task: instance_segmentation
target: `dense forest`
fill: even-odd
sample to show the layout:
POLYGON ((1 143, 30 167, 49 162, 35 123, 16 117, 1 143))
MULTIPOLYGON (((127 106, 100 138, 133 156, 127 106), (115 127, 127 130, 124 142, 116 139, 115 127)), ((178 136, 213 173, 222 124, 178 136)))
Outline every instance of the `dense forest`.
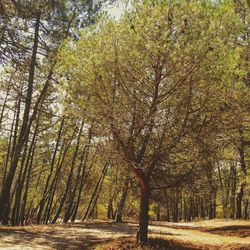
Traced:
POLYGON ((53 224, 57 222, 70 222, 93 219, 107 219, 116 221, 131 220, 139 221, 138 243, 147 243, 148 220, 179 222, 219 218, 250 219, 250 24, 250 2, 246 0, 149 0, 129 2, 129 9, 117 20, 109 16, 104 10, 115 1, 65 0, 0 0, 0 221, 2 225, 53 224))

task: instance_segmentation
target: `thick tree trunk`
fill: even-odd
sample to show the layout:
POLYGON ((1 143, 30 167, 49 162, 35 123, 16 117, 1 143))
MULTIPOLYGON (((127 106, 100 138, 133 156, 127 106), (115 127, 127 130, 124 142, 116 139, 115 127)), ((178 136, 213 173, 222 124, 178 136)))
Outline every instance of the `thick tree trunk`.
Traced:
POLYGON ((137 243, 142 246, 142 245, 146 245, 148 241, 148 230, 149 214, 148 216, 149 208, 150 192, 149 177, 145 175, 142 169, 137 169, 135 170, 137 178, 139 179, 141 191, 140 198, 140 205, 139 224, 139 229, 137 235, 137 243))

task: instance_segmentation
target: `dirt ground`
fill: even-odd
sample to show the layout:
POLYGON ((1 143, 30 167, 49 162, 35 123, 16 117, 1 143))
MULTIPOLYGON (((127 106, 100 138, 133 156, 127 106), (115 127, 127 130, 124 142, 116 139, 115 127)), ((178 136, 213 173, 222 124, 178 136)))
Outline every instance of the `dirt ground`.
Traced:
MULTIPOLYGON (((103 245, 111 243, 127 237, 135 236, 138 225, 133 223, 92 222, 94 223, 76 223, 49 225, 45 226, 39 225, 19 227, 0 227, 0 249, 30 249, 34 250, 45 249, 102 249, 103 245)), ((186 249, 221 249, 226 250, 233 249, 250 250, 250 221, 212 220, 214 221, 208 221, 188 223, 181 223, 153 222, 149 227, 149 233, 151 238, 161 238, 170 242, 182 245, 186 249)), ((121 249, 119 247, 111 249, 121 249)))

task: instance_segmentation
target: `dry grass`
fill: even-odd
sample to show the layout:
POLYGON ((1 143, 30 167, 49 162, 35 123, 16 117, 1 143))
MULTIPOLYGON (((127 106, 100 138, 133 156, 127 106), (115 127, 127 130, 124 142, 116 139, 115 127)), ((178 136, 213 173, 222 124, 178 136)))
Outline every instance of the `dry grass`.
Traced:
POLYGON ((110 241, 112 242, 101 244, 95 247, 95 250, 129 250, 127 249, 134 250, 152 250, 156 249, 163 250, 167 249, 176 250, 183 250, 194 249, 192 248, 184 247, 179 244, 165 239, 159 238, 150 238, 149 241, 148 245, 142 247, 137 245, 135 237, 123 237, 110 241))

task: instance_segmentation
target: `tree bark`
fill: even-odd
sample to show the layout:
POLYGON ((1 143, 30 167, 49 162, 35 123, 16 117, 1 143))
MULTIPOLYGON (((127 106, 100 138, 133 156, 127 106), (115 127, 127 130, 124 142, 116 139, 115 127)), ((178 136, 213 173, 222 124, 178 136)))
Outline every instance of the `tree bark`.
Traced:
POLYGON ((160 213, 160 203, 158 203, 157 206, 157 219, 156 217, 157 221, 160 221, 160 216, 161 218, 160 213))
POLYGON ((62 131, 64 124, 64 117, 62 117, 62 119, 61 124, 59 129, 57 138, 55 147, 51 161, 50 167, 50 171, 47 177, 45 187, 44 189, 42 198, 40 203, 39 210, 37 218, 37 223, 40 224, 41 217, 45 203, 47 195, 47 190, 49 186, 50 180, 52 176, 54 168, 56 156, 59 146, 60 141, 61 139, 62 131))
MULTIPOLYGON (((72 158, 70 171, 66 182, 66 186, 64 190, 60 204, 58 209, 56 213, 56 214, 51 222, 53 224, 55 223, 59 216, 62 210, 67 197, 68 192, 70 189, 70 188, 72 181, 73 173, 77 156, 79 147, 78 145, 75 150, 72 158)), ((78 128, 75 128, 73 133, 74 135, 77 129, 78 128)))
POLYGON ((148 240, 148 232, 149 214, 148 216, 149 208, 150 192, 149 177, 144 173, 142 169, 136 169, 135 171, 136 175, 139 180, 141 192, 140 195, 140 204, 139 223, 139 229, 137 235, 137 243, 142 246, 147 244, 148 240))
POLYGON ((236 196, 236 218, 238 219, 242 218, 242 201, 244 193, 245 185, 245 183, 241 183, 240 185, 240 189, 236 196))
POLYGON ((236 218, 238 219, 242 218, 242 202, 244 194, 244 192, 246 184, 247 171, 247 167, 245 159, 245 152, 244 143, 243 132, 243 128, 241 128, 239 132, 240 132, 240 145, 238 148, 239 153, 240 157, 240 162, 242 173, 242 177, 245 178, 241 181, 240 188, 240 189, 236 196, 236 218))
MULTIPOLYGON (((63 222, 66 223, 67 223, 71 216, 74 210, 76 191, 77 193, 77 187, 79 186, 80 182, 81 164, 78 166, 77 175, 77 176, 74 182, 75 182, 75 184, 73 188, 73 190, 69 198, 68 203, 69 204, 64 217, 63 222)), ((82 132, 84 124, 84 120, 83 119, 81 125, 77 140, 76 151, 76 155, 75 153, 74 157, 77 157, 77 154, 79 150, 81 137, 82 136, 82 132)), ((75 162, 74 163, 75 165, 75 162)))
POLYGON ((109 162, 108 162, 106 163, 105 163, 101 174, 96 185, 92 195, 86 211, 84 215, 83 220, 89 219, 92 216, 95 205, 99 196, 99 193, 104 179, 106 175, 109 164, 109 162))
POLYGON ((116 222, 122 222, 123 209, 124 209, 126 199, 128 191, 130 178, 129 174, 128 174, 125 179, 124 183, 124 187, 122 192, 121 201, 120 199, 119 205, 117 211, 116 222))
POLYGON ((230 171, 231 169, 231 176, 230 174, 231 182, 230 180, 231 184, 231 189, 230 206, 230 218, 233 219, 235 218, 235 204, 236 188, 236 180, 237 176, 236 169, 234 165, 232 165, 230 171))

